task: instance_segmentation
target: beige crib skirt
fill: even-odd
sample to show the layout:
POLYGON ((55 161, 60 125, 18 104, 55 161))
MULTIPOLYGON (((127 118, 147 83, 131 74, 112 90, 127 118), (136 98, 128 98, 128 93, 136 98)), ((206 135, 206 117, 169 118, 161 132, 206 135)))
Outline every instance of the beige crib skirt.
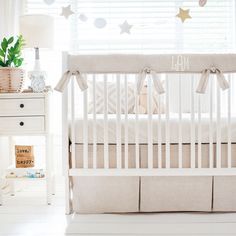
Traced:
MULTIPOLYGON (((236 192, 235 183, 236 177, 191 177, 186 177, 73 177, 73 208, 75 212, 82 213, 116 213, 139 212, 188 211, 236 211, 236 198, 232 198, 232 192, 236 192)), ((178 145, 172 144, 170 147, 170 164, 171 168, 178 168, 178 145)), ((147 168, 148 158, 148 147, 145 143, 140 146, 140 164, 141 168, 147 168)), ((183 168, 190 168, 190 144, 183 144, 183 168)), ((209 144, 202 144, 202 167, 209 167, 209 144)), ((76 166, 82 168, 83 164, 83 144, 76 144, 76 166)), ((109 154, 110 168, 116 168, 116 145, 109 145, 109 154)), ((103 168, 104 163, 103 159, 104 155, 104 148, 102 144, 97 146, 97 164, 98 168, 103 168)), ((129 168, 135 168, 135 145, 129 144, 128 148, 129 154, 129 168)), ((222 144, 222 167, 227 167, 227 144, 222 144)), ((90 169, 93 165, 93 147, 89 144, 88 157, 90 169)), ((236 144, 232 144, 232 166, 236 168, 236 144)), ((157 145, 153 146, 154 168, 158 166, 157 145)), ((162 145, 162 167, 165 167, 165 145, 162 145)), ((122 165, 124 168, 124 146, 122 146, 122 165)), ((198 149, 196 144, 196 149, 195 153, 196 157, 196 167, 198 166, 197 159, 198 149)), ((216 151, 216 145, 214 145, 214 160, 216 151)))

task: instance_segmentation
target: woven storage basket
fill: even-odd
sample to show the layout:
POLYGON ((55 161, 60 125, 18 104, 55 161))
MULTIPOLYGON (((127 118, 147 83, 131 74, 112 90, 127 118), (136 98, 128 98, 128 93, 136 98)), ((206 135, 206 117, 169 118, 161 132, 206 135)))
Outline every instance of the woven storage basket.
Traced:
POLYGON ((8 93, 21 92, 23 87, 24 79, 25 74, 23 69, 18 68, 4 67, 0 67, 0 93, 8 93))

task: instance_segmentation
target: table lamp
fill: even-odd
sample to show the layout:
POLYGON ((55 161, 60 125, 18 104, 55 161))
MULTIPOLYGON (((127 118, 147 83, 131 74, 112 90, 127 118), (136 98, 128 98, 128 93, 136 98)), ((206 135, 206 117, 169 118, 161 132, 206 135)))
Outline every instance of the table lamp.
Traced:
POLYGON ((53 17, 46 15, 24 15, 20 17, 20 33, 24 38, 26 43, 25 48, 35 48, 35 58, 34 69, 29 74, 31 81, 31 85, 32 89, 36 92, 41 92, 45 86, 45 81, 43 85, 42 79, 46 80, 45 79, 46 75, 45 71, 41 71, 40 60, 40 56, 39 49, 42 48, 52 49, 54 45, 54 21, 53 17))

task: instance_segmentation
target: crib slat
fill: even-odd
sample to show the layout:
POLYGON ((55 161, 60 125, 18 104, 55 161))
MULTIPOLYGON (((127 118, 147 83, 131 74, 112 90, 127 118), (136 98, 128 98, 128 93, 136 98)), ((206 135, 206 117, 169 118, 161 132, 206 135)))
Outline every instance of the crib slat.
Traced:
POLYGON ((180 73, 179 75, 179 79, 178 77, 179 85, 179 122, 178 131, 179 135, 178 140, 179 138, 178 142, 179 140, 178 146, 178 150, 179 164, 178 162, 179 168, 182 168, 182 79, 180 73))
POLYGON ((216 166, 217 168, 221 168, 221 93, 220 88, 217 84, 217 140, 216 144, 217 148, 215 149, 217 149, 216 158, 216 166))
POLYGON ((152 90, 152 81, 150 76, 148 76, 148 105, 147 103, 148 111, 148 168, 152 169, 153 167, 153 136, 152 125, 153 127, 152 120, 152 109, 153 105, 152 90))
POLYGON ((209 164, 210 168, 213 168, 214 167, 213 154, 213 83, 212 79, 210 79, 209 84, 210 92, 209 94, 210 98, 209 100, 210 104, 209 125, 209 164))
MULTIPOLYGON (((69 111, 69 105, 68 101, 69 87, 63 91, 62 96, 62 141, 62 161, 63 159, 62 168, 63 174, 65 178, 65 204, 66 214, 70 214, 71 212, 71 207, 70 203, 71 197, 71 193, 70 188, 71 190, 70 180, 68 171, 70 168, 69 146, 68 144, 69 130, 68 131, 69 123, 69 115, 68 117, 69 111)), ((63 61, 65 64, 63 65, 66 65, 66 54, 64 54, 63 61)), ((1 188, 0 192, 3 189, 1 188)))
POLYGON ((231 81, 231 75, 232 74, 228 75, 228 81, 230 86, 228 90, 228 123, 227 127, 228 131, 228 143, 227 147, 228 151, 227 150, 228 156, 228 168, 231 168, 232 166, 232 151, 231 147, 232 149, 231 140, 231 90, 232 86, 231 81))
MULTIPOLYGON (((136 165, 136 169, 138 169, 140 168, 139 151, 139 98, 137 88, 137 86, 134 86, 135 102, 135 151, 136 165)), ((135 83, 138 84, 138 75, 135 75, 135 83)))
POLYGON ((104 74, 104 168, 107 169, 109 168, 109 164, 108 147, 108 91, 107 78, 107 74, 104 74))
POLYGON ((93 168, 96 169, 97 167, 97 129, 96 122, 97 124, 96 111, 96 77, 93 73, 93 168))
POLYGON ((162 131, 161 126, 162 128, 161 121, 161 108, 162 100, 162 96, 158 94, 158 104, 159 102, 158 107, 159 108, 158 115, 158 168, 162 168, 162 131))
POLYGON ((116 85, 117 97, 116 106, 117 104, 116 111, 117 116, 116 123, 116 141, 117 143, 116 148, 117 166, 118 169, 121 169, 121 112, 120 89, 120 74, 117 74, 116 77, 116 85))
POLYGON ((84 115, 83 126, 83 168, 88 168, 88 94, 86 89, 83 93, 84 101, 83 108, 84 106, 84 112, 83 117, 84 115))
POLYGON ((129 161, 128 156, 128 86, 127 75, 126 73, 124 78, 125 88, 125 94, 124 99, 125 101, 124 105, 125 103, 125 167, 127 170, 129 161))
POLYGON ((198 168, 202 168, 202 128, 201 121, 202 123, 201 114, 201 106, 202 100, 201 102, 202 95, 200 95, 202 94, 198 95, 198 168))
POLYGON ((165 123, 166 129, 166 154, 165 158, 166 162, 166 167, 167 169, 170 168, 170 127, 169 120, 170 116, 169 111, 169 77, 166 73, 166 119, 165 123))
POLYGON ((191 75, 191 164, 191 168, 195 168, 195 137, 195 106, 195 92, 194 83, 195 79, 194 75, 191 75))
POLYGON ((74 79, 72 79, 71 82, 71 150, 72 164, 72 168, 75 168, 76 166, 76 164, 75 159, 76 161, 75 154, 75 103, 74 90, 75 82, 74 84, 74 79))

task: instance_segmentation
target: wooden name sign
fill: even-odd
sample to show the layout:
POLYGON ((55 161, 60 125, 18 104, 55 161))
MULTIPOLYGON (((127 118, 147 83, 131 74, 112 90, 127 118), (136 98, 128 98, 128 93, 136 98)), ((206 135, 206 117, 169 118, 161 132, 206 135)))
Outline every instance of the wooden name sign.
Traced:
POLYGON ((16 168, 27 168, 34 167, 34 161, 33 146, 23 146, 17 145, 15 146, 16 164, 16 168))
POLYGON ((16 157, 16 168, 29 168, 34 167, 34 157, 32 156, 30 157, 16 157))

